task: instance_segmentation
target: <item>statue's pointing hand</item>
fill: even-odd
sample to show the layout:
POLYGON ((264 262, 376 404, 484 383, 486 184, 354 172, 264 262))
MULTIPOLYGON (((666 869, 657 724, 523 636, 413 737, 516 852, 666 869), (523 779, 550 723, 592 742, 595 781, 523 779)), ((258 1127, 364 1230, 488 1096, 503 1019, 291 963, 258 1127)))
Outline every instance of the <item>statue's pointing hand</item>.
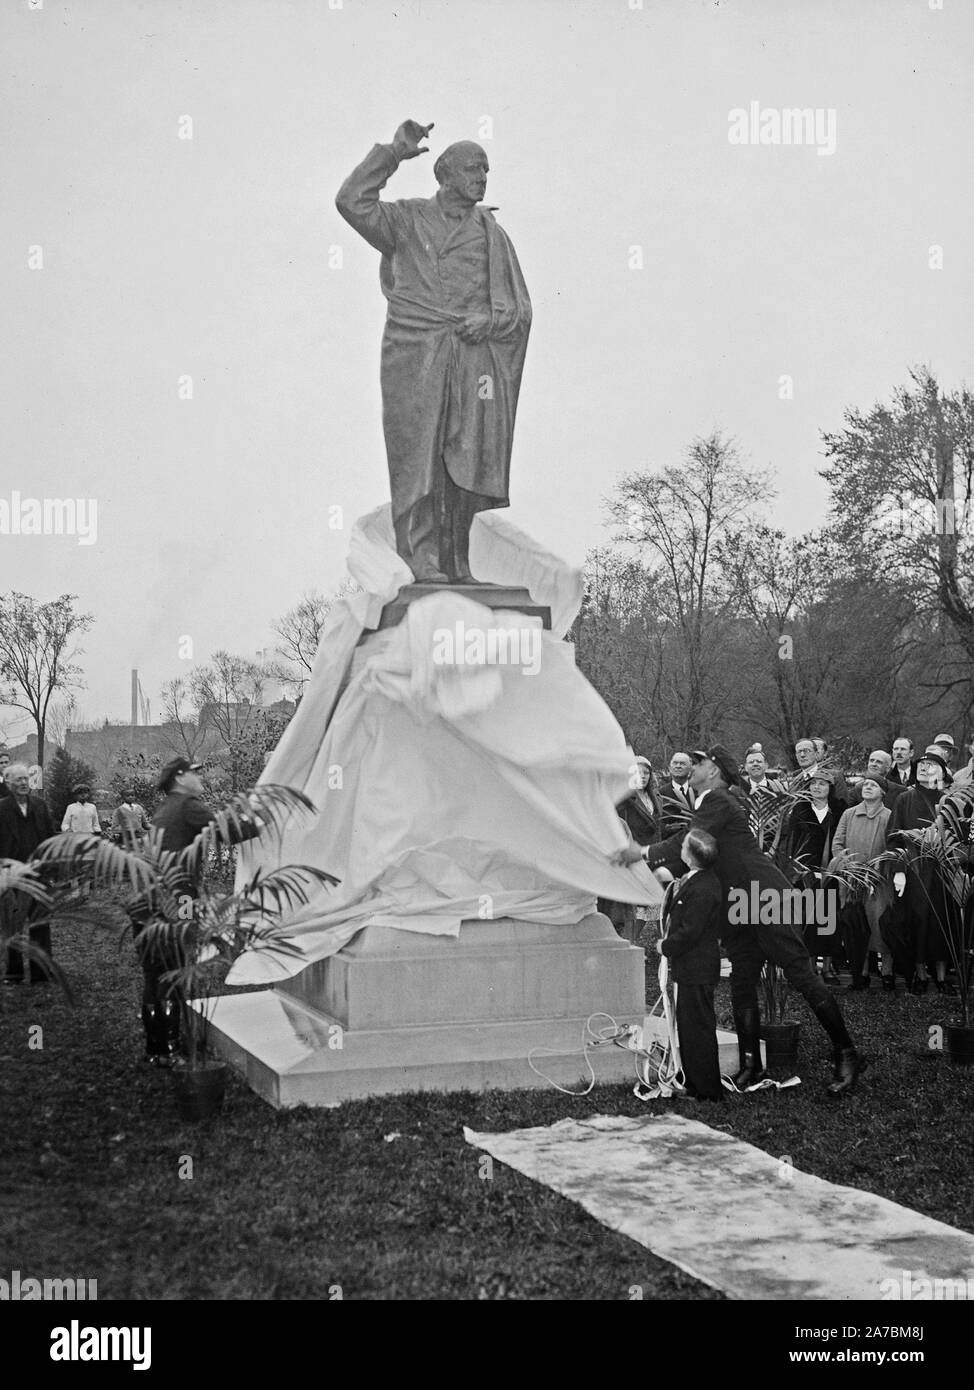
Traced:
POLYGON ((413 120, 407 120, 400 125, 396 132, 392 143, 394 152, 399 160, 409 159, 428 152, 428 146, 421 147, 419 142, 428 137, 429 133, 433 128, 434 123, 423 125, 413 120))

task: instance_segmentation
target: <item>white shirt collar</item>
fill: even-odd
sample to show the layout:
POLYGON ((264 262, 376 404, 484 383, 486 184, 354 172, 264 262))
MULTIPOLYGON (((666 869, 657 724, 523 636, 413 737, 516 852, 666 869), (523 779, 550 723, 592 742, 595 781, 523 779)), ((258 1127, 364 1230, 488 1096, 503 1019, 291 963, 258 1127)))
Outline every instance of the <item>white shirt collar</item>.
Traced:
POLYGON ((707 795, 709 795, 712 788, 708 788, 697 796, 694 803, 694 810, 698 809, 707 795))

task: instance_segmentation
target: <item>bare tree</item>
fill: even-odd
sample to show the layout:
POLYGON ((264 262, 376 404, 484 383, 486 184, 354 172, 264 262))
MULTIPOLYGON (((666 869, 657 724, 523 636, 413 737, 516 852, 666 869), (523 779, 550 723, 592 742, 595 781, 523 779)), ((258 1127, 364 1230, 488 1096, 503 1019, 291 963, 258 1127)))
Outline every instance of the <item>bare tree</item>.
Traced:
POLYGON ((974 661, 974 396, 967 388, 945 395, 928 367, 911 370, 911 385, 894 390, 892 405, 876 405, 868 412, 847 410, 843 432, 822 434, 829 463, 822 473, 832 488, 835 525, 848 544, 868 543, 883 565, 911 586, 916 612, 945 627, 967 656, 966 698, 974 699, 974 681, 969 674, 974 661))
POLYGON ((37 735, 37 762, 43 767, 47 721, 53 697, 58 693, 80 688, 83 684, 81 668, 73 659, 81 650, 72 645, 76 635, 89 629, 94 615, 76 613, 73 606, 77 596, 65 594, 45 604, 15 591, 0 600, 0 703, 25 710, 33 719, 37 735))
POLYGON ((47 726, 50 741, 57 747, 67 750, 69 734, 77 727, 78 710, 75 696, 71 694, 62 700, 53 701, 48 709, 47 726))
POLYGON ((220 650, 214 654, 209 664, 197 667, 190 676, 190 689, 193 702, 198 712, 198 730, 204 737, 208 729, 214 730, 223 746, 233 789, 243 784, 245 765, 249 765, 250 751, 262 720, 261 707, 264 688, 268 675, 267 668, 258 662, 220 650))
POLYGON ((272 630, 280 640, 276 649, 282 661, 266 665, 266 673, 299 692, 311 674, 325 622, 336 601, 358 591, 358 586, 350 579, 345 578, 331 597, 314 590, 309 592, 273 626, 272 630))
POLYGON ((166 740, 177 754, 185 755, 193 762, 205 744, 205 732, 199 729, 198 709, 191 699, 188 683, 184 678, 178 677, 166 682, 161 689, 162 707, 162 726, 167 732, 166 740))
POLYGON ((680 662, 671 664, 672 698, 682 714, 673 734, 679 743, 694 742, 706 737, 719 722, 722 684, 721 677, 720 621, 731 603, 715 556, 718 543, 774 494, 768 472, 745 469, 733 443, 717 432, 693 440, 681 465, 630 475, 619 484, 617 497, 608 504, 609 515, 618 528, 616 539, 639 548, 646 569, 653 575, 659 621, 670 626, 669 648, 678 647, 680 662))

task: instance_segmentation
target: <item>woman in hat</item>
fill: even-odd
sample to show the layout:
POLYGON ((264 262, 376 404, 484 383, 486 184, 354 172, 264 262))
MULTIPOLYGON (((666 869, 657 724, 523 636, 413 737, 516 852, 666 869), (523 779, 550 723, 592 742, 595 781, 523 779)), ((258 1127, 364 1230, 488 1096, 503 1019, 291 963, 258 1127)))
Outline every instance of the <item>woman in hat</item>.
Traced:
POLYGON ((894 891, 902 903, 913 956, 914 972, 910 987, 911 993, 922 994, 929 988, 932 963, 937 991, 945 994, 954 992, 945 980, 949 951, 944 931, 949 915, 957 909, 934 859, 921 856, 917 841, 898 832, 923 830, 935 823, 939 804, 952 779, 941 749, 934 745, 927 748, 917 762, 917 785, 907 788, 897 799, 891 812, 887 835, 888 846, 905 851, 906 863, 893 874, 894 891))
MULTIPOLYGON (((862 990, 870 988, 869 959, 871 952, 880 954, 883 989, 889 992, 895 992, 894 957, 880 933, 880 919, 890 900, 890 886, 885 881, 873 889, 839 880, 840 918, 843 945, 852 973, 852 990, 862 990)), ((843 813, 833 836, 830 870, 838 871, 849 865, 866 865, 884 852, 891 811, 883 804, 889 785, 882 774, 867 771, 861 783, 859 802, 843 813)))
POLYGON ((102 831, 96 807, 90 799, 91 789, 87 784, 79 783, 72 788, 72 795, 75 799, 66 809, 61 826, 62 831, 86 834, 96 834, 101 835, 102 831))
MULTIPOLYGON (((795 806, 790 816, 788 853, 796 868, 795 885, 804 889, 822 890, 823 874, 832 856, 832 842, 841 813, 834 800, 835 774, 829 769, 817 767, 808 784, 808 798, 795 806)), ((814 921, 804 926, 802 936, 814 966, 823 948, 823 939, 819 934, 819 924, 814 921)), ((833 983, 839 981, 830 955, 823 955, 821 972, 824 979, 833 983)), ((834 922, 836 913, 830 911, 829 920, 834 922)), ((833 886, 825 890, 831 894, 837 893, 833 886)))

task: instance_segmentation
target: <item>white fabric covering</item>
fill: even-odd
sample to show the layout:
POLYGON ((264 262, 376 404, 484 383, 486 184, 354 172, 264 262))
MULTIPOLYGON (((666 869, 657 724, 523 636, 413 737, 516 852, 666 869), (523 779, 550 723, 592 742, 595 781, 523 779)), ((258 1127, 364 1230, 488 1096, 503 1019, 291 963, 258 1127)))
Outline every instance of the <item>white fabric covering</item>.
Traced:
POLYGON ((573 646, 561 640, 577 613, 583 590, 582 575, 545 551, 494 512, 478 514, 471 535, 471 566, 479 580, 528 587, 534 603, 551 607, 553 632, 540 633, 540 621, 515 613, 499 614, 454 591, 433 594, 412 603, 401 625, 381 632, 366 632, 411 575, 393 547, 388 505, 363 518, 353 530, 348 569, 366 591, 337 602, 328 616, 306 693, 260 780, 299 788, 317 805, 318 817, 242 850, 241 875, 257 864, 311 863, 343 880, 290 919, 289 930, 305 958, 289 963, 256 953, 244 956, 231 971, 230 984, 253 984, 281 978, 335 952, 369 923, 455 936, 463 919, 512 917, 547 923, 573 923, 594 909, 596 895, 632 902, 657 902, 663 893, 646 867, 612 868, 608 856, 628 841, 614 806, 630 791, 634 756, 610 710, 575 667, 573 646), (485 634, 503 627, 537 649, 534 663, 470 665, 435 660, 437 633, 455 633, 457 623, 485 634))

